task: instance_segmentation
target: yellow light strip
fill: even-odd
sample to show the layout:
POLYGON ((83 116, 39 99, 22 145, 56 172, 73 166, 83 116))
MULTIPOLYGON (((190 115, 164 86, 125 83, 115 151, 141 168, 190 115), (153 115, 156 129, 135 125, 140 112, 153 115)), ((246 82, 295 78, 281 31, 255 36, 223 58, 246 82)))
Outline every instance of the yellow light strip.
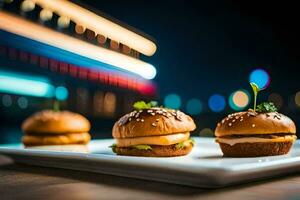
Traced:
POLYGON ((109 64, 128 71, 132 72, 141 76, 147 79, 152 79, 156 76, 156 71, 155 67, 150 64, 126 55, 85 42, 64 34, 52 30, 47 28, 9 14, 0 10, 0 29, 31 39, 53 46, 93 59, 101 62, 109 64))
POLYGON ((76 23, 85 27, 97 33, 98 33, 118 42, 126 45, 145 55, 150 56, 154 54, 156 50, 156 45, 151 41, 117 24, 102 17, 71 2, 64 0, 31 0, 38 5, 44 8, 48 9, 61 16, 65 16, 69 18, 76 23))

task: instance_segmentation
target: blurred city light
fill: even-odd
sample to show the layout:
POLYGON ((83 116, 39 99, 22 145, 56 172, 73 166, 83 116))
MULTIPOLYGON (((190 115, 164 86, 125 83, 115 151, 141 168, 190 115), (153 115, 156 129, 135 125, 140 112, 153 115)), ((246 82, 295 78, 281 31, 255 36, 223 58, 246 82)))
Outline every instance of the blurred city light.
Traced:
MULTIPOLYGON (((49 47, 55 47, 76 54, 84 59, 89 58, 94 63, 90 66, 85 66, 88 68, 103 69, 105 66, 122 71, 126 71, 142 77, 146 79, 152 79, 156 76, 157 72, 154 66, 139 59, 134 58, 93 44, 88 43, 70 36, 50 29, 22 19, 12 15, 0 11, 0 29, 9 32, 14 33, 20 36, 49 45, 49 47), (10 24, 18 24, 18 26, 13 26, 10 24)), ((67 20, 63 19, 60 21, 64 22, 67 20)), ((135 39, 130 38, 130 42, 135 39)), ((38 2, 35 0, 36 4, 38 2)), ((119 35, 120 33, 116 33, 119 35)), ((156 51, 156 45, 155 48, 156 51)))
POLYGON ((191 99, 187 102, 186 109, 189 114, 193 115, 197 115, 201 113, 202 109, 202 104, 200 100, 195 98, 191 99))
POLYGON ((46 9, 44 9, 40 12, 39 16, 40 14, 40 19, 43 21, 47 21, 52 19, 53 15, 53 14, 50 10, 46 9))
MULTIPOLYGON (((134 32, 129 29, 118 24, 112 21, 107 18, 100 16, 83 7, 77 5, 70 1, 59 1, 59 3, 56 1, 34 0, 35 4, 41 7, 46 8, 60 15, 65 15, 64 18, 68 18, 77 23, 78 24, 84 25, 91 30, 97 33, 100 33, 113 40, 126 45, 139 52, 148 56, 152 56, 155 52, 157 48, 155 43, 139 34, 134 32)), ((65 22, 65 19, 61 20, 65 22)))
POLYGON ((229 103, 230 107, 234 110, 240 110, 244 109, 248 105, 250 101, 249 94, 246 90, 237 90, 230 95, 229 99, 229 103))
POLYGON ((22 95, 26 95, 40 97, 53 97, 54 95, 54 87, 50 84, 48 79, 42 77, 38 77, 34 76, 20 74, 3 71, 0 71, 0 92, 14 94, 22 95))
POLYGON ((209 99, 208 104, 210 109, 215 112, 220 112, 225 109, 226 103, 225 99, 222 95, 218 94, 216 94, 212 95, 209 99))
POLYGON ((22 109, 26 109, 28 106, 28 102, 27 98, 23 97, 19 97, 17 101, 18 106, 22 109))
POLYGON ((295 103, 299 108, 300 106, 300 91, 298 91, 295 96, 295 103))
POLYGON ((56 88, 55 92, 55 96, 57 100, 61 100, 62 101, 67 99, 69 94, 67 88, 63 86, 60 86, 56 88))
POLYGON ((29 0, 26 0, 22 2, 21 5, 21 10, 25 12, 27 12, 32 11, 35 7, 35 3, 33 1, 29 0))
POLYGON ((61 28, 67 28, 68 27, 70 23, 70 19, 66 17, 63 16, 59 17, 59 18, 57 22, 57 25, 61 28))
POLYGON ((260 89, 268 87, 268 86, 270 82, 270 77, 269 75, 265 70, 261 69, 255 69, 257 70, 253 70, 250 74, 249 81, 252 82, 256 83, 257 85, 260 89))
POLYGON ((164 99, 164 106, 168 108, 177 109, 179 109, 181 106, 181 99, 179 95, 175 94, 168 94, 164 99))
POLYGON ((281 95, 277 93, 273 93, 269 95, 268 100, 269 101, 274 103, 278 110, 281 109, 282 105, 283 107, 283 99, 281 95))
POLYGON ((6 107, 8 107, 12 105, 12 99, 10 95, 3 95, 2 98, 2 104, 6 107))

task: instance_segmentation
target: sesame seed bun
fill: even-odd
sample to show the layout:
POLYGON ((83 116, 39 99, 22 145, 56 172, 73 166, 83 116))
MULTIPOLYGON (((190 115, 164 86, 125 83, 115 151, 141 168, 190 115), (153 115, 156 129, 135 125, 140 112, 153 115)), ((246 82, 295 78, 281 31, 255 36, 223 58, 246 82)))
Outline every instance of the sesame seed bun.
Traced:
POLYGON ((152 108, 138 111, 134 111, 123 116, 115 123, 113 127, 112 134, 114 138, 129 138, 150 136, 169 135, 167 134, 182 133, 189 132, 195 130, 196 126, 192 118, 182 112, 169 109, 161 108, 152 108))
POLYGON ((48 134, 46 135, 52 134, 77 133, 88 132, 90 129, 90 124, 88 120, 83 116, 79 114, 68 111, 57 111, 57 112, 50 110, 43 110, 45 111, 38 112, 34 114, 28 118, 23 122, 22 127, 23 132, 33 134, 48 134))
POLYGON ((118 156, 119 155, 135 156, 152 157, 167 157, 182 156, 186 155, 192 151, 193 145, 190 143, 183 148, 181 149, 176 148, 176 145, 168 145, 166 146, 154 145, 150 147, 153 149, 149 150, 141 150, 129 147, 116 147, 115 150, 118 156))
POLYGON ((231 114, 222 120, 217 126, 215 130, 215 136, 220 137, 234 135, 241 135, 270 134, 279 133, 296 134, 296 127, 294 123, 291 119, 284 115, 276 112, 264 113, 257 113, 252 110, 247 110, 249 111, 231 114))

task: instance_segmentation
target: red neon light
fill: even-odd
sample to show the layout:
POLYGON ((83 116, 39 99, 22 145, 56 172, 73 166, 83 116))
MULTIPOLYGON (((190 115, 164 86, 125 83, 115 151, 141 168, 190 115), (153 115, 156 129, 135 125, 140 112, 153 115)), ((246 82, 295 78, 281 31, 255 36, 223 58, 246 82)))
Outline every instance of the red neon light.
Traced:
POLYGON ((107 84, 113 85, 119 87, 126 88, 131 90, 135 90, 145 95, 155 95, 156 91, 156 86, 150 82, 145 82, 135 78, 131 78, 114 73, 97 70, 93 70, 62 62, 56 60, 26 52, 22 51, 12 48, 8 48, 4 46, 0 46, 0 54, 4 55, 7 53, 9 58, 14 59, 18 59, 24 62, 28 61, 32 64, 39 65, 44 68, 48 68, 52 71, 57 71, 63 74, 69 74, 70 76, 82 79, 88 79, 92 81, 98 81, 107 84))
POLYGON ((67 72, 68 74, 69 68, 69 67, 67 63, 63 62, 59 62, 59 69, 60 73, 66 74, 67 72))

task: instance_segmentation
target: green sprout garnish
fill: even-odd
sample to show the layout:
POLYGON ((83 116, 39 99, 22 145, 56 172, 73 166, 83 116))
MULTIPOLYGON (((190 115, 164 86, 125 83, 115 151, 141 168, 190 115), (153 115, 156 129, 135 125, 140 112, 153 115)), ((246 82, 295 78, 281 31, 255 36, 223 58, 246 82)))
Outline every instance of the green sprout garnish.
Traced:
POLYGON ((259 87, 255 83, 251 82, 250 84, 252 88, 254 95, 254 103, 253 110, 256 111, 257 96, 259 91, 260 91, 259 87))
POLYGON ((138 101, 134 103, 133 106, 135 110, 138 110, 149 109, 153 107, 155 107, 159 104, 155 101, 151 101, 147 103, 143 101, 138 101))
POLYGON ((256 111, 259 112, 265 113, 270 112, 276 112, 277 110, 277 109, 273 102, 264 102, 260 104, 257 106, 257 107, 256 111))
POLYGON ((60 109, 60 102, 58 100, 54 100, 53 105, 53 111, 58 112, 60 109))

